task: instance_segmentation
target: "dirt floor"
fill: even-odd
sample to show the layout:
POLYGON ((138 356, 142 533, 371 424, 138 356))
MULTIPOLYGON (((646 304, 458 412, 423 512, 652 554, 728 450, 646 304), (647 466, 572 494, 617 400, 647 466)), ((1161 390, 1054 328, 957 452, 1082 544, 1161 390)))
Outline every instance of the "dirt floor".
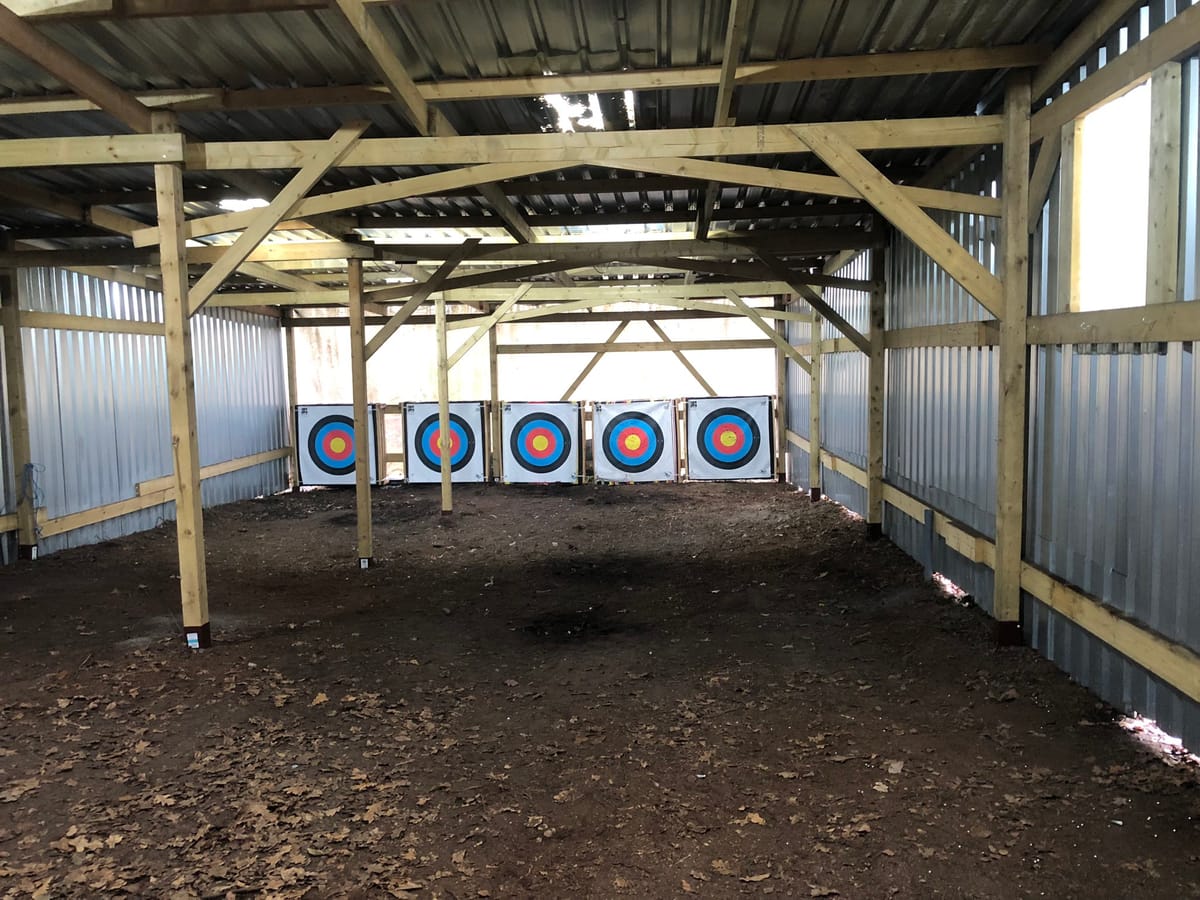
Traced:
POLYGON ((1184 759, 1160 759, 1115 724, 1113 713, 1028 650, 995 650, 986 618, 922 583, 918 566, 887 542, 867 543, 862 523, 779 485, 458 489, 456 516, 438 516, 436 488, 395 487, 376 491, 377 569, 355 570, 353 494, 322 491, 226 506, 207 515, 215 650, 189 653, 182 644, 171 528, 0 570, 0 897, 565 897, 1161 897, 1200 896, 1200 777, 1184 759))

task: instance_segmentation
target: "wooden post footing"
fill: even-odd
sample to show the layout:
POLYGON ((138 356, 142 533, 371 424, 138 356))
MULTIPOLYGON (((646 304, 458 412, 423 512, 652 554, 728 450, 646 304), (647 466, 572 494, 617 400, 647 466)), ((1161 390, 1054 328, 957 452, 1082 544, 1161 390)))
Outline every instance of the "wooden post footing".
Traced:
POLYGON ((211 623, 206 623, 200 626, 186 626, 184 630, 185 634, 185 638, 188 648, 193 650, 208 649, 212 647, 211 623))
POLYGON ((1024 645, 1022 629, 1019 622, 1009 622, 999 621, 994 623, 994 639, 997 647, 1017 647, 1024 645))
POLYGON ((819 503, 822 499, 822 491, 820 487, 812 487, 809 492, 811 503, 819 503))
POLYGON ((361 570, 367 570, 371 568, 375 565, 375 561, 373 557, 366 558, 358 558, 358 568, 361 570))

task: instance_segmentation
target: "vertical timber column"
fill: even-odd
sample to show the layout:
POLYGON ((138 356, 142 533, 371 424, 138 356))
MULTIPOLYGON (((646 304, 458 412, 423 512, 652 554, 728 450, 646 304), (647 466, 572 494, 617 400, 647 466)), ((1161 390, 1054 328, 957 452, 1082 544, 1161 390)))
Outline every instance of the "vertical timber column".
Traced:
POLYGON ((1028 396, 1028 363, 1027 324, 1029 305, 1029 152, 1031 88, 1027 74, 1012 76, 1006 93, 1003 189, 1003 274, 1004 300, 999 342, 999 421, 998 425, 996 551, 994 605, 997 641, 1002 644, 1020 644, 1021 590, 1020 583, 1024 538, 1028 396))
POLYGON ((822 319, 815 309, 812 308, 810 397, 809 434, 809 469, 810 499, 815 503, 822 499, 821 431, 821 400, 823 357, 822 350, 822 319))
POLYGON ((294 317, 292 311, 284 309, 283 320, 285 335, 288 397, 289 403, 287 433, 294 449, 289 457, 290 481, 293 492, 298 492, 300 487, 300 449, 296 429, 295 408, 298 404, 298 384, 295 329, 287 325, 294 317))
POLYGON ((867 531, 869 539, 879 539, 883 533, 883 491, 885 423, 885 386, 886 380, 884 339, 886 292, 886 251, 880 247, 872 251, 872 280, 875 284, 870 295, 870 345, 868 404, 868 447, 867 462, 868 476, 867 531))
MULTIPOLYGON (((160 237, 168 393, 175 482, 176 524, 184 631, 187 645, 194 650, 210 647, 212 642, 208 603, 208 592, 202 510, 192 341, 190 327, 186 249, 184 229, 182 165, 160 164, 154 168, 160 237)), ((154 133, 176 133, 178 129, 174 114, 154 113, 154 133)))
MULTIPOLYGON (((787 437, 788 421, 788 377, 788 358, 782 349, 776 349, 776 388, 777 396, 775 412, 776 452, 776 469, 777 481, 782 484, 787 482, 788 441, 787 437)), ((776 330, 786 341, 787 337, 787 323, 783 320, 776 320, 776 330)), ((776 301, 776 309, 785 310, 788 304, 786 297, 776 301)))
POLYGON ((499 482, 503 480, 502 410, 500 403, 500 392, 498 379, 499 365, 497 324, 488 331, 490 384, 492 416, 491 421, 492 440, 491 444, 492 476, 495 481, 499 482))
POLYGON ((373 534, 370 461, 371 453, 368 400, 363 276, 362 259, 349 259, 348 274, 352 383, 354 421, 357 550, 359 569, 369 569, 373 560, 373 534))
POLYGON ((437 364, 437 383, 439 426, 439 438, 438 445, 440 462, 442 515, 449 515, 453 512, 449 396, 449 380, 447 320, 444 294, 439 293, 436 300, 437 364))
MULTIPOLYGON (((31 470, 31 443, 27 391, 20 319, 17 271, 0 272, 0 326, 3 330, 5 371, 5 380, 8 386, 8 410, 9 432, 12 443, 13 472, 17 499, 18 539, 18 557, 24 559, 36 559, 38 538, 35 488, 31 470)), ((6 237, 2 239, 3 249, 11 249, 11 240, 6 237)))
POLYGON ((1179 241, 1180 227, 1183 99, 1181 64, 1171 61, 1155 71, 1151 81, 1152 98, 1149 188, 1150 192, 1149 205, 1151 212, 1148 231, 1147 280, 1146 303, 1150 305, 1176 302, 1179 298, 1179 241))

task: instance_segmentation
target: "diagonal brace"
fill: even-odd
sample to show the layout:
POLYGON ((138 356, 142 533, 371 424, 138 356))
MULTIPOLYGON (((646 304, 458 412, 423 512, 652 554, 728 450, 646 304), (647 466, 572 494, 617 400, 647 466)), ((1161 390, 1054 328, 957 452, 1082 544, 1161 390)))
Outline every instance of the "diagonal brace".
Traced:
POLYGON ((532 288, 533 284, 524 284, 487 317, 457 350, 449 357, 447 365, 452 368, 494 327, 500 322, 512 307, 522 299, 532 288))
POLYGON ((793 273, 780 258, 761 250, 758 255, 777 280, 784 282, 807 301, 813 308, 855 345, 861 351, 869 356, 872 351, 869 339, 851 325, 814 290, 808 285, 803 283, 803 278, 793 273))

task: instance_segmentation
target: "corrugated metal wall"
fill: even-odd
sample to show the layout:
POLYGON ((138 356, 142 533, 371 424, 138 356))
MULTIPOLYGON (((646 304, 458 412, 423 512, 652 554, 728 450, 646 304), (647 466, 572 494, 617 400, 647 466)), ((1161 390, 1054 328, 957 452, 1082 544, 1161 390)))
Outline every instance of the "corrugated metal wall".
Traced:
MULTIPOLYGON (((163 337, 35 329, 23 329, 26 377, 30 400, 31 448, 40 498, 51 519, 134 497, 135 484, 172 473, 163 337)), ((281 333, 277 320, 240 311, 224 310, 203 313, 192 321, 201 461, 205 465, 281 447, 286 443, 286 390, 281 333)), ((19 288, 23 309, 139 321, 162 322, 162 299, 160 294, 61 270, 22 270, 19 288)), ((211 505, 275 492, 286 487, 286 462, 277 461, 205 481, 202 490, 204 504, 211 505)), ((150 528, 174 515, 171 503, 44 540, 42 552, 88 544, 150 528)))
MULTIPOLYGON (((1191 344, 1035 347, 1031 355, 1030 440, 1026 559, 1169 639, 1200 653, 1200 514, 1200 373, 1192 343, 1191 344)), ((997 407, 997 353, 995 348, 928 348, 888 351, 885 480, 982 534, 994 538, 997 407)), ((1200 748, 1200 707, 1026 594, 1023 617, 1030 643, 1108 702, 1154 719, 1193 749, 1200 748)), ((977 321, 991 317, 908 240, 897 236, 889 253, 888 329, 977 321)), ((1182 297, 1194 301, 1200 293, 1200 59, 1184 62, 1183 214, 1179 271, 1182 297)), ((1059 201, 1057 180, 1043 209, 1036 212, 1031 254, 1032 315, 1065 311, 1057 295, 1059 201)), ((860 465, 855 440, 865 407, 865 385, 839 373, 825 414, 826 448, 860 465)), ((986 266, 996 272, 997 221, 945 212, 933 216, 986 266)), ((968 561, 938 541, 934 566, 991 610, 992 571, 968 561)), ((1117 34, 1088 65, 1091 72, 1175 14, 1176 3, 1157 1, 1130 15, 1124 36, 1117 34)), ((1001 161, 997 149, 984 154, 950 187, 995 196, 1001 161)), ((917 558, 925 556, 925 526, 888 506, 884 526, 890 538, 917 558)), ((791 388, 807 391, 807 379, 796 372, 791 388)), ((796 431, 807 421, 792 419, 796 431)))

